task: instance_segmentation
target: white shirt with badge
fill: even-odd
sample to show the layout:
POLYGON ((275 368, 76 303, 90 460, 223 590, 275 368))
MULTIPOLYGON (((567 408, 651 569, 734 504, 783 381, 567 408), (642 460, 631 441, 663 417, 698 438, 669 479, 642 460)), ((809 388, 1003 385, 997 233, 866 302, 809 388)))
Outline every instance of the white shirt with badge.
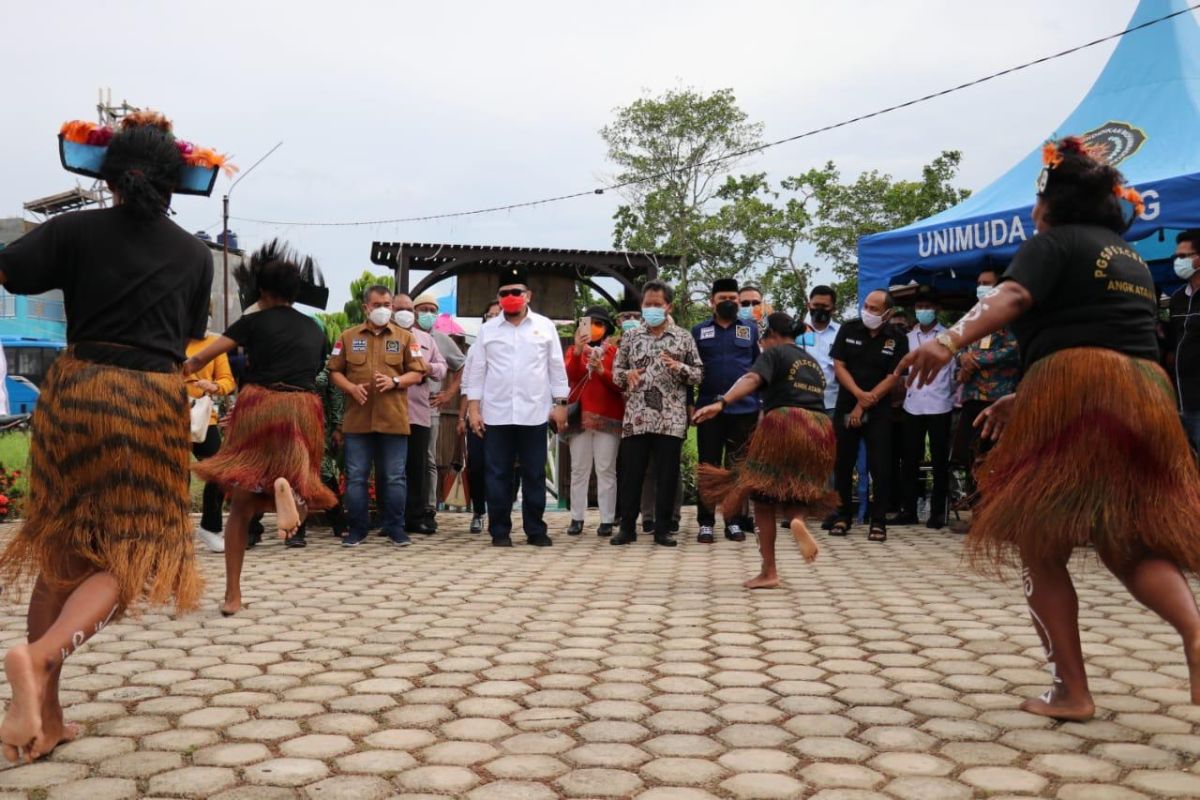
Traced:
POLYGON ((839 389, 831 349, 836 339, 840 325, 832 320, 824 330, 813 330, 812 334, 816 344, 806 348, 820 366, 825 379, 825 387, 824 402, 827 410, 836 408, 839 389))
POLYGON ((464 376, 468 400, 480 401, 484 425, 512 425, 533 426, 546 424, 555 398, 568 398, 569 387, 561 345, 555 325, 545 316, 529 311, 519 325, 510 324, 502 315, 483 324, 472 348, 479 353, 467 366, 468 374, 464 376))
MULTIPOLYGON (((951 365, 940 371, 932 383, 919 388, 915 383, 907 389, 903 407, 905 412, 917 416, 949 414, 954 409, 954 399, 957 387, 955 377, 957 370, 955 362, 951 361, 951 365)), ((916 326, 908 333, 909 352, 913 352, 921 346, 947 330, 942 324, 938 323, 927 332, 916 326)))

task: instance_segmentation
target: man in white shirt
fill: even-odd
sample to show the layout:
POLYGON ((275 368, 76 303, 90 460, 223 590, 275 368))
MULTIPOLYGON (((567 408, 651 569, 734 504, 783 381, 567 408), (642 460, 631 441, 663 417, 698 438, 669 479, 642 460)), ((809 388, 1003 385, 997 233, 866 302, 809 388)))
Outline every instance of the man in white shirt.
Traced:
POLYGON ((832 418, 836 406, 839 389, 831 350, 841 325, 831 320, 836 306, 836 292, 832 287, 825 285, 818 285, 810 293, 808 308, 810 323, 815 341, 814 345, 806 348, 820 366, 825 378, 824 402, 826 413, 832 418))
MULTIPOLYGON (((942 371, 934 382, 919 388, 915 385, 908 387, 904 402, 903 424, 904 454, 902 472, 903 491, 901 513, 892 520, 892 524, 909 525, 918 524, 917 501, 920 478, 919 468, 924 459, 928 439, 932 466, 933 484, 927 528, 938 529, 945 527, 948 510, 949 459, 951 424, 956 384, 953 368, 942 371)), ((916 324, 908 334, 908 346, 911 351, 934 339, 947 329, 937 321, 938 304, 925 297, 915 302, 916 324)))
POLYGON ((483 438, 487 453, 486 476, 488 517, 493 546, 511 547, 513 478, 518 460, 520 465, 523 528, 530 546, 551 546, 543 516, 546 502, 545 469, 547 454, 547 419, 551 419, 560 430, 566 426, 569 386, 558 331, 550 319, 529 310, 530 294, 523 269, 511 268, 501 277, 498 298, 503 314, 483 325, 473 347, 479 351, 466 378, 469 424, 483 438))

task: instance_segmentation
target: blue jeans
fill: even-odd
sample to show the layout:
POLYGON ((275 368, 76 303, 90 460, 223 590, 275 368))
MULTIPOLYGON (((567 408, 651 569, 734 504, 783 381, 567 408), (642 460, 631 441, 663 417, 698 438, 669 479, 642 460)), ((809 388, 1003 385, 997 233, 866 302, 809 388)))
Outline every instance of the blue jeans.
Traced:
POLYGON ((1200 411, 1193 411, 1191 412, 1182 412, 1180 416, 1188 441, 1194 451, 1200 451, 1200 411))
POLYGON ((386 474, 376 483, 385 490, 383 529, 388 536, 403 534, 405 529, 405 509, 407 493, 406 464, 408 437, 403 435, 371 433, 369 434, 345 434, 345 449, 346 483, 345 504, 347 511, 350 537, 356 539, 366 536, 369 527, 368 508, 368 482, 373 462, 383 465, 386 474))
POLYGON ((489 531, 493 539, 506 539, 511 537, 512 526, 513 484, 516 461, 520 462, 519 471, 522 493, 523 528, 527 538, 534 539, 546 535, 547 527, 543 519, 546 502, 547 423, 535 426, 503 425, 485 427, 484 437, 485 461, 489 531))

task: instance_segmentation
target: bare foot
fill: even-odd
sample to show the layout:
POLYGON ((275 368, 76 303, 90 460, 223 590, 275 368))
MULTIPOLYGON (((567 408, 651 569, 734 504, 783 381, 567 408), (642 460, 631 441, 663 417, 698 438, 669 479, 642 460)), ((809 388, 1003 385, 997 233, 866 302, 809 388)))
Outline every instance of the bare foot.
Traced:
POLYGON ((288 539, 294 535, 300 524, 301 520, 292 488, 286 478, 278 478, 274 484, 275 504, 277 528, 281 539, 288 539))
POLYGON ((22 758, 22 752, 27 761, 32 762, 34 741, 42 732, 41 708, 45 681, 45 671, 38 669, 28 645, 19 645, 9 650, 5 657, 5 671, 12 693, 12 698, 7 712, 0 726, 0 740, 3 744, 4 757, 13 764, 22 758))
POLYGON ((789 523, 789 528, 800 549, 801 554, 806 562, 813 563, 819 555, 819 546, 807 528, 802 519, 796 517, 789 523))
POLYGON ((56 716, 52 716, 44 711, 42 731, 35 740, 32 749, 32 755, 35 759, 40 758, 50 753, 59 745, 73 741, 78 738, 82 731, 81 726, 76 723, 67 723, 63 721, 61 708, 56 716))
POLYGON ((743 587, 750 589, 766 589, 777 588, 781 582, 776 574, 760 574, 754 578, 744 582, 743 587))
POLYGON ((223 616, 228 617, 232 616, 240 610, 241 606, 241 600, 240 597, 235 599, 226 599, 220 607, 220 612, 223 616))
POLYGON ((1094 716, 1095 706, 1090 695, 1077 699, 1063 697, 1057 691, 1053 691, 1047 695, 1024 701, 1020 707, 1023 711, 1059 720, 1082 722, 1090 720, 1094 716))

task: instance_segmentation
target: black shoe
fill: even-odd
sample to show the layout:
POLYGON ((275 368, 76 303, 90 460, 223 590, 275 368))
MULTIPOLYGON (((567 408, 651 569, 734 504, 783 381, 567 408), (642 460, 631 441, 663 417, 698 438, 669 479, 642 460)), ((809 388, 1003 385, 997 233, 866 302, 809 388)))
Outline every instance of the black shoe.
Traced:
POLYGON ((471 521, 469 531, 473 534, 481 533, 483 528, 483 519, 482 515, 473 515, 471 521))
POLYGON ((633 543, 637 540, 637 533, 629 533, 621 532, 610 539, 610 545, 625 545, 633 543))
POLYGON ((822 522, 821 529, 827 531, 831 529, 838 520, 838 515, 836 512, 828 515, 822 522))
POLYGON ((643 519, 642 528, 642 532, 646 534, 652 534, 654 531, 655 524, 654 520, 650 519, 643 519))
POLYGON ((412 534, 431 535, 436 532, 435 529, 429 527, 426 522, 419 522, 414 524, 410 523, 405 525, 405 533, 412 534))
POLYGON ((674 520, 670 527, 670 533, 678 533, 680 529, 680 520, 674 520))
POLYGON ((580 535, 583 531, 584 524, 582 520, 572 520, 566 532, 567 535, 576 536, 580 535))
POLYGON ((667 547, 677 547, 677 541, 669 536, 655 536, 654 541, 656 545, 667 547))
POLYGON ((915 525, 919 524, 919 519, 915 513, 907 512, 903 512, 888 520, 887 524, 892 525, 915 525))
POLYGON ((697 538, 697 542, 703 544, 713 544, 715 540, 713 525, 700 525, 699 532, 697 538))
POLYGON ((614 526, 613 523, 601 523, 597 529, 597 537, 608 537, 612 535, 614 526))
POLYGON ((429 529, 430 533, 436 533, 439 529, 436 517, 436 512, 433 510, 427 510, 422 521, 422 524, 429 529))
POLYGON ((526 544, 537 547, 550 547, 553 543, 551 538, 547 535, 544 534, 536 537, 529 537, 526 544))
POLYGON ((926 528, 937 530, 944 528, 946 525, 946 521, 944 517, 936 516, 931 516, 926 523, 926 528))
POLYGON ((738 542, 742 542, 746 540, 746 536, 740 525, 736 524, 726 527, 724 535, 727 540, 738 542))
POLYGON ((285 539, 284 546, 290 548, 302 548, 306 547, 306 537, 304 531, 300 531, 289 538, 285 539))
POLYGON ((510 548, 514 546, 511 538, 505 537, 503 538, 493 538, 492 543, 492 547, 505 547, 510 548))

